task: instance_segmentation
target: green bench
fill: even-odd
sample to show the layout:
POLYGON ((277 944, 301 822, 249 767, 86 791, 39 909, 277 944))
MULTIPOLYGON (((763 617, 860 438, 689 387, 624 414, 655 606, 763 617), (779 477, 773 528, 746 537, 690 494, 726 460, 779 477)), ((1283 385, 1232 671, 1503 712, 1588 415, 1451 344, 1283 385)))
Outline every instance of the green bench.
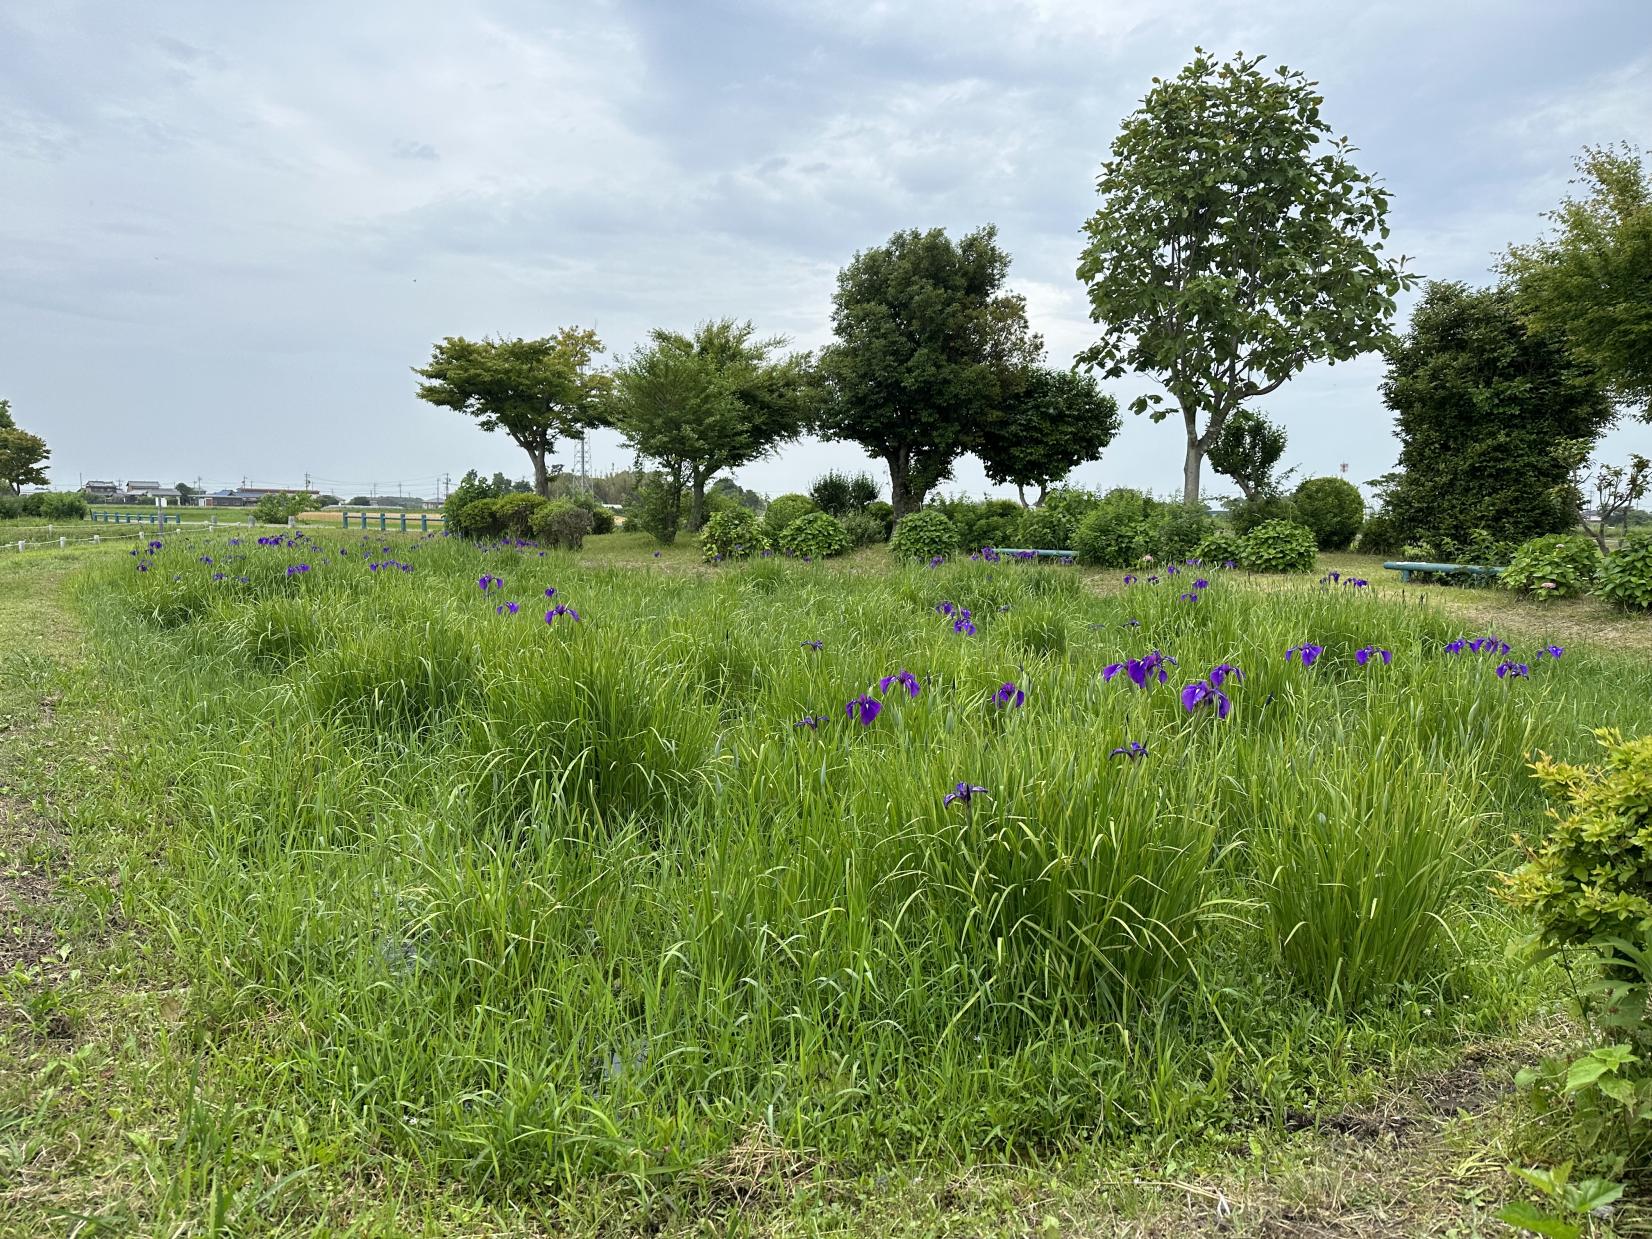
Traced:
POLYGON ((1408 583, 1413 572, 1422 572, 1444 575, 1493 576, 1502 575, 1504 568, 1473 565, 1402 561, 1392 561, 1383 563, 1384 569, 1399 571, 1402 583, 1408 583))

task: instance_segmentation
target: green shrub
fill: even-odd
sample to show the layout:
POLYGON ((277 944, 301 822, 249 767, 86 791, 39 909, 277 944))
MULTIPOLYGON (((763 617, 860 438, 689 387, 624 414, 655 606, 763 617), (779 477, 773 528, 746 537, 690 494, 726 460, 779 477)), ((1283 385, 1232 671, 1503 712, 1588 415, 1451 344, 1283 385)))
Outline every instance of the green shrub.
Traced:
POLYGON ((83 495, 77 492, 48 492, 41 496, 39 514, 49 520, 55 521, 85 519, 88 512, 88 505, 83 495))
MULTIPOLYGON (((531 510, 530 533, 542 543, 568 550, 580 550, 584 539, 592 530, 594 522, 588 509, 570 500, 550 502, 541 499, 531 510)), ((514 495, 497 502, 503 505, 514 499, 540 497, 514 495)), ((524 510, 528 505, 517 505, 517 510, 524 510)))
POLYGON ((679 480, 655 470, 645 475, 638 484, 635 496, 627 509, 627 525, 648 533, 663 545, 673 544, 680 529, 685 506, 683 502, 684 488, 679 480))
POLYGON ((851 548, 851 540, 841 524, 827 513, 817 511, 802 516, 795 520, 781 532, 780 549, 790 555, 815 559, 825 558, 841 554, 851 548))
POLYGON ((958 548, 970 552, 978 551, 985 547, 1020 546, 1019 529, 1025 510, 1014 500, 989 499, 980 501, 958 500, 943 500, 930 505, 932 509, 943 513, 955 527, 958 548))
POLYGON ((841 519, 864 510, 868 504, 878 499, 878 487, 874 480, 864 472, 852 476, 831 470, 811 484, 810 497, 819 509, 841 519))
POLYGON ((1104 507, 1096 507, 1079 522, 1071 539, 1071 548, 1080 562, 1092 566, 1122 568, 1136 565, 1148 548, 1148 530, 1145 520, 1120 514, 1104 507))
POLYGON ((931 508, 906 515, 895 526, 890 542, 891 553, 900 559, 926 562, 936 557, 944 557, 953 554, 959 545, 955 527, 945 515, 931 508))
POLYGON ((813 500, 807 495, 793 493, 779 496, 768 505, 764 515, 765 530, 771 543, 778 546, 783 532, 791 523, 803 516, 819 510, 813 500))
POLYGON ((592 515, 592 534, 604 534, 613 532, 617 525, 615 514, 591 494, 582 492, 569 497, 571 501, 592 515))
POLYGON ((1311 529, 1292 521, 1274 520, 1258 525, 1241 539, 1239 562, 1242 567, 1253 572, 1295 573, 1312 571, 1317 564, 1316 541, 1311 529))
POLYGON ((1200 559, 1205 565, 1218 566, 1228 563, 1238 564, 1242 553, 1242 538, 1230 529, 1215 529, 1204 538, 1194 549, 1194 557, 1200 559))
POLYGON ((1396 520, 1384 513, 1378 513, 1365 521, 1361 528, 1357 546, 1358 551, 1363 554, 1389 556, 1399 554, 1403 546, 1403 537, 1396 520))
POLYGON ((1357 488, 1342 478, 1326 476, 1307 479, 1298 486, 1293 499, 1297 514, 1295 519, 1313 531, 1319 549, 1341 551, 1349 547, 1364 521, 1364 502, 1357 488))
POLYGON ((1201 509, 1181 504, 1166 504, 1150 517, 1147 527, 1147 539, 1150 552, 1160 561, 1179 562, 1194 555, 1197 548, 1214 529, 1214 521, 1201 509))
POLYGON ((481 536, 464 528, 464 519, 461 514, 466 507, 478 500, 496 498, 504 492, 495 488, 491 481, 480 476, 475 469, 466 472, 458 484, 449 493, 442 506, 445 528, 466 536, 481 536))
POLYGON ((1229 522, 1234 531, 1242 536, 1265 522, 1276 520, 1297 521, 1297 515, 1294 503, 1286 497, 1275 495, 1265 495, 1232 504, 1227 511, 1229 522))
POLYGON ((1100 500, 1095 492, 1081 488, 1066 486, 1059 486, 1046 491, 1039 505, 1039 510, 1060 515, 1067 519, 1071 527, 1075 530, 1080 520, 1097 506, 1100 500))
POLYGON ((865 515, 879 522, 883 528, 879 540, 888 541, 892 535, 895 523, 893 504, 879 500, 875 500, 865 505, 863 511, 865 515))
POLYGON ((267 524, 285 524, 290 519, 309 509, 312 499, 308 494, 282 492, 263 495, 253 507, 251 514, 256 521, 267 524))
POLYGON ((502 531, 496 516, 498 497, 487 497, 472 500, 456 510, 446 522, 449 528, 466 537, 477 538, 498 536, 502 531))
POLYGON ((702 558, 708 562, 719 560, 727 561, 748 558, 763 550, 768 544, 763 524, 755 514, 742 507, 734 506, 713 514, 699 532, 702 558))
MULTIPOLYGON (((501 533, 507 536, 523 539, 535 536, 534 516, 550 502, 535 493, 511 493, 495 500, 494 519, 501 533)), ((572 505, 568 499, 560 502, 572 505)))
POLYGON ((1544 598, 1566 598, 1579 596, 1587 592, 1601 566, 1600 552, 1592 539, 1584 535, 1562 534, 1531 538, 1517 549, 1500 582, 1505 588, 1544 598))
POLYGON ((885 522, 865 511, 854 511, 842 519, 841 523, 853 546, 858 548, 885 541, 887 536, 885 522))
POLYGON ((1645 535, 1636 535, 1628 539, 1602 562, 1597 580, 1596 592, 1603 598, 1623 607, 1644 610, 1652 606, 1652 539, 1645 535))
POLYGON ((1013 545, 1021 548, 1061 550, 1070 549, 1075 523, 1066 513, 1039 508, 1027 511, 1021 519, 1013 545))

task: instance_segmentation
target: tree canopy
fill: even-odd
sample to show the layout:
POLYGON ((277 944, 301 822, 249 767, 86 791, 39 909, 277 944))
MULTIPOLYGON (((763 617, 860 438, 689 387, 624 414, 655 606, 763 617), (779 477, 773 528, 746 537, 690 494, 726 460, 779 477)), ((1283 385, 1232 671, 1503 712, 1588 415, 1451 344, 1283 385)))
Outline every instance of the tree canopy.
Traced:
POLYGON ((979 426, 971 442, 991 481, 1016 485, 1022 504, 1026 506, 1025 487, 1038 486, 1040 503, 1045 490, 1079 465, 1098 458, 1120 429, 1120 416, 1116 399, 1100 391, 1094 379, 1068 370, 1034 366, 1017 392, 979 426))
POLYGON ((462 337, 448 337, 434 347, 430 364, 413 372, 425 380, 418 388, 419 399, 475 417, 484 431, 502 430, 527 452, 533 465, 533 488, 540 496, 548 495, 547 459, 559 438, 582 438, 586 429, 596 424, 598 402, 607 390, 610 377, 591 368, 594 358, 604 347, 594 331, 567 326, 551 338, 468 340, 462 337))
POLYGON ((9 400, 0 399, 0 485, 13 494, 20 492, 24 485, 46 485, 48 480, 44 464, 51 454, 42 438, 18 428, 11 413, 9 400))
POLYGON ((1042 358, 1042 341, 1028 326, 1024 299, 1004 288, 1010 259, 996 243, 996 229, 988 224, 954 241, 941 229, 897 231, 886 244, 858 252, 839 275, 833 303, 835 342, 824 350, 819 365, 823 394, 817 427, 825 438, 857 443, 890 468, 892 501, 897 517, 917 509, 933 486, 949 476, 956 458, 970 450, 978 427, 1019 394, 1032 366, 1042 358))
POLYGON ((1556 449, 1564 444, 1593 443, 1613 419, 1613 410, 1593 369, 1570 353, 1563 335, 1534 327, 1518 313, 1511 290, 1473 289, 1459 283, 1430 282, 1415 308, 1408 333, 1390 349, 1382 397, 1396 415, 1400 474, 1387 489, 1386 506, 1404 541, 1428 545, 1437 553, 1458 553, 1481 533, 1497 542, 1517 543, 1538 535, 1564 532, 1574 525, 1570 464, 1556 449))
POLYGON ((1511 247, 1500 268, 1515 285, 1520 307, 1540 329, 1562 332, 1574 353, 1594 366, 1614 397, 1652 421, 1652 181, 1638 151, 1625 147, 1588 147, 1575 163, 1585 196, 1567 199, 1547 216, 1557 229, 1551 237, 1529 245, 1511 247))
POLYGON ((1285 450, 1287 439, 1285 430, 1262 415, 1249 410, 1241 409, 1233 413, 1209 445, 1207 456, 1214 470, 1232 480, 1239 488, 1246 501, 1278 492, 1278 483, 1274 471, 1285 450))
MULTIPOLYGON (((1331 138, 1315 83, 1282 65, 1270 75, 1260 70, 1261 58, 1240 55, 1221 63, 1201 50, 1173 81, 1156 79, 1138 110, 1125 120, 1096 184, 1102 204, 1084 227, 1088 238, 1078 269, 1103 335, 1080 359, 1114 379, 1132 370, 1155 375, 1181 413, 1185 425, 1184 502, 1197 504, 1203 455, 1241 405, 1275 390, 1310 362, 1345 360, 1387 344, 1395 295, 1414 279, 1382 255, 1389 195, 1352 163, 1347 138, 1331 138)), ((1160 421, 1170 413, 1160 394, 1138 396, 1130 408, 1160 421)))
POLYGON ((788 342, 783 337, 757 338, 753 324, 724 319, 700 324, 691 336, 658 328, 615 375, 615 384, 606 408, 606 420, 621 432, 640 456, 655 462, 666 476, 682 479, 690 498, 689 529, 698 529, 704 520, 706 484, 718 473, 751 462, 798 434, 805 420, 808 403, 807 358, 778 355, 788 342))

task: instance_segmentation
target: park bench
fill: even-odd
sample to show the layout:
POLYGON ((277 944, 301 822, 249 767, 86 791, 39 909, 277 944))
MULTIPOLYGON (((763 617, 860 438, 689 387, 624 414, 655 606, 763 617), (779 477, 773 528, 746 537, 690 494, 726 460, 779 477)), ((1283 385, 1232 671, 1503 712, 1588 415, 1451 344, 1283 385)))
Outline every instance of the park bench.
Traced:
POLYGON ((1413 572, 1422 572, 1443 575, 1496 576, 1503 573, 1504 568, 1474 565, 1403 561, 1392 561, 1383 563, 1384 569, 1399 571, 1402 583, 1408 583, 1413 572))

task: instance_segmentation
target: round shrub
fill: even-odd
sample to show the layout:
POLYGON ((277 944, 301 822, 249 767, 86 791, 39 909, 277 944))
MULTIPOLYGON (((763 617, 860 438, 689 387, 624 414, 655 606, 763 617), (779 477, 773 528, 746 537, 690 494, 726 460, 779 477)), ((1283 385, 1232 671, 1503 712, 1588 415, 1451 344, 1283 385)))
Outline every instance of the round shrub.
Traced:
POLYGON ((1017 540, 1024 510, 1015 500, 988 499, 979 501, 955 500, 936 503, 935 508, 945 514, 955 528, 958 548, 972 552, 988 547, 1026 545, 1017 540))
POLYGON ((48 492, 41 496, 40 515, 50 520, 67 520, 84 519, 88 512, 88 506, 84 496, 77 492, 48 492))
POLYGON ((840 555, 851 548, 851 540, 841 524, 827 513, 816 511, 800 517, 785 527, 780 536, 780 549, 793 556, 817 559, 840 555))
POLYGON ((1035 549, 1066 550, 1070 548, 1075 522, 1066 513, 1039 508, 1027 511, 1021 518, 1014 545, 1024 548, 1035 549))
POLYGON ((567 550, 579 550, 582 546, 584 537, 593 530, 592 514, 589 510, 569 500, 550 502, 541 500, 539 506, 532 511, 530 532, 542 542, 567 550))
POLYGON ((550 501, 534 493, 512 493, 495 500, 494 517, 500 533, 516 538, 527 539, 535 534, 533 519, 550 501))
POLYGON ((1587 592, 1601 566, 1600 552, 1592 539, 1583 535, 1562 534, 1534 537, 1518 547, 1499 582, 1506 588, 1544 598, 1574 598, 1587 592))
POLYGON ((950 555, 958 548, 957 529, 943 513, 931 509, 908 514, 896 523, 890 542, 891 552, 899 559, 921 561, 950 555))
POLYGON ((1298 487, 1293 498, 1297 514, 1296 519, 1313 531, 1319 549, 1342 551, 1349 547, 1364 521, 1364 502, 1356 486, 1338 477, 1317 477, 1305 480, 1298 487))
POLYGON ((1239 563, 1245 569, 1255 572, 1294 573, 1312 571, 1317 564, 1316 541, 1313 531, 1303 525, 1291 521, 1275 520, 1265 522, 1250 531, 1241 540, 1239 563))
POLYGON ((1080 562, 1091 566, 1121 568, 1135 566, 1148 548, 1148 528, 1144 519, 1119 513, 1104 506, 1098 506, 1080 520, 1070 540, 1071 548, 1080 562))
POLYGON ((792 493, 780 496, 769 503, 764 516, 765 529, 771 542, 778 545, 782 532, 793 522, 803 516, 820 510, 810 496, 792 493))
POLYGON ((1390 556, 1400 553, 1404 543, 1398 524, 1393 518, 1382 512, 1367 519, 1361 528, 1357 548, 1363 554, 1390 556))
POLYGON ((1072 486, 1057 486, 1045 492, 1037 510, 1059 514, 1065 518, 1075 530, 1080 520, 1098 505, 1100 498, 1092 491, 1072 486))
POLYGON ((1243 500, 1230 506, 1227 511, 1229 521, 1234 531, 1242 536, 1263 523, 1273 520, 1296 521, 1297 515, 1294 503, 1286 497, 1275 495, 1264 495, 1253 499, 1243 500))
POLYGON ((1218 566, 1228 563, 1238 564, 1242 551, 1242 539, 1237 533, 1227 529, 1215 529, 1204 538, 1194 549, 1193 556, 1207 565, 1218 566))
POLYGON ((1596 592, 1603 598, 1623 607, 1644 610, 1652 607, 1652 538, 1640 534, 1628 540, 1604 560, 1598 574, 1596 592))
POLYGON ((731 507, 715 513, 707 520, 700 533, 702 556, 705 561, 744 559, 756 554, 767 546, 767 539, 762 523, 755 514, 745 508, 731 507))
POLYGON ((1174 503, 1161 509, 1148 522, 1147 536, 1150 550, 1159 560, 1177 562, 1192 556, 1214 527, 1214 521, 1202 509, 1174 503))
POLYGON ((853 546, 858 548, 885 541, 887 537, 887 528, 883 520, 865 511, 855 511, 842 518, 841 523, 853 546))
POLYGON ((498 499, 489 497, 473 500, 459 507, 449 517, 447 523, 452 530, 466 537, 475 538, 499 536, 503 531, 497 516, 498 499))
POLYGON ((570 497, 573 502, 590 513, 592 517, 592 534, 612 533, 617 525, 615 514, 591 494, 579 493, 570 497))

